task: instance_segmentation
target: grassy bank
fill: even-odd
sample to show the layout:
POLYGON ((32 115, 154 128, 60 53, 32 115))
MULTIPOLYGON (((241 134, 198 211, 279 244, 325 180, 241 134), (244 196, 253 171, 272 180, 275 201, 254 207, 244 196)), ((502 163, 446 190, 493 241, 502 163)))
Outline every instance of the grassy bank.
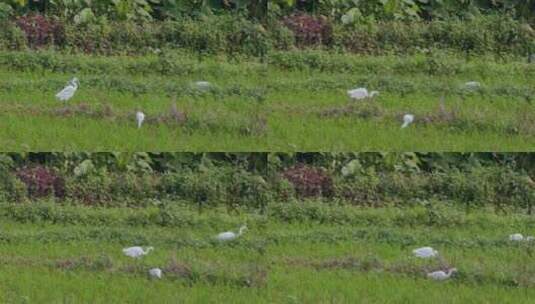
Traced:
POLYGON ((249 59, 235 61, 217 57, 206 57, 201 61, 194 55, 170 53, 140 57, 106 57, 70 56, 51 53, 1 53, 0 58, 2 79, 0 97, 2 103, 0 141, 6 150, 48 150, 60 148, 70 150, 112 150, 145 151, 156 147, 160 150, 216 151, 307 150, 360 150, 446 150, 465 151, 484 150, 501 151, 526 150, 533 145, 535 127, 531 119, 533 91, 531 79, 535 71, 532 65, 511 59, 502 62, 491 57, 466 59, 453 54, 442 57, 443 53, 423 55, 374 57, 330 54, 323 52, 283 52, 271 54, 264 63, 249 59), (66 105, 61 105, 53 96, 75 74, 83 82, 76 96, 66 105), (374 101, 350 104, 346 95, 346 90, 360 86, 380 91, 381 95, 374 101), (135 128, 134 114, 137 108, 147 113, 147 123, 140 131, 135 128), (416 123, 407 130, 400 130, 401 118, 406 113, 416 114, 416 123), (194 83, 200 80, 210 81, 214 86, 208 92, 196 89, 194 83), (469 81, 480 81, 483 87, 475 91, 465 90, 462 85, 469 81), (443 96, 445 107, 438 106, 443 96))
MULTIPOLYGON (((459 225, 433 225, 422 218, 411 221, 392 221, 397 218, 406 220, 423 211, 417 208, 354 208, 355 214, 361 214, 361 218, 374 217, 376 222, 356 221, 352 223, 326 222, 322 224, 304 219, 289 221, 271 214, 261 216, 250 213, 228 214, 222 210, 212 209, 201 214, 187 208, 176 211, 186 215, 195 225, 163 226, 155 222, 124 221, 120 219, 151 211, 142 209, 113 209, 54 207, 59 212, 97 217, 115 215, 116 221, 105 224, 105 229, 84 221, 69 221, 67 216, 55 221, 37 220, 21 223, 19 219, 5 213, 5 208, 30 208, 20 205, 2 204, 0 243, 2 258, 0 275, 2 302, 54 302, 58 301, 106 303, 159 301, 204 302, 232 301, 239 303, 258 303, 347 302, 357 298, 370 303, 395 302, 426 303, 430 300, 449 303, 488 302, 498 298, 505 303, 529 303, 532 293, 534 269, 524 262, 530 258, 534 245, 530 243, 512 243, 507 240, 509 234, 519 232, 528 235, 534 231, 535 223, 530 216, 512 214, 499 216, 482 209, 467 214, 450 206, 443 210, 444 217, 462 221, 459 225), (234 229, 243 223, 249 225, 249 231, 233 243, 221 244, 212 240, 218 232, 234 229), (138 262, 122 255, 121 248, 135 244, 155 246, 155 251, 138 262), (451 266, 459 268, 459 273, 449 281, 440 283, 425 279, 425 272, 451 266), (422 261, 411 258, 411 249, 427 245, 438 249, 442 257, 436 260, 422 261), (151 266, 164 269, 164 279, 156 281, 148 279, 146 272, 151 266)), ((328 207, 330 213, 342 213, 344 209, 328 207)))

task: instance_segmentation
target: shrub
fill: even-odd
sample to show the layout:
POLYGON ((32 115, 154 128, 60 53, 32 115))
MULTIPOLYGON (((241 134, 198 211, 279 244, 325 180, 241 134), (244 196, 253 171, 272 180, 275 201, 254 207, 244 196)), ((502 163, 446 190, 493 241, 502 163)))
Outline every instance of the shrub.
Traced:
POLYGON ((274 198, 273 199, 278 202, 287 202, 293 200, 296 196, 296 192, 294 187, 292 183, 288 180, 284 178, 282 178, 276 177, 278 178, 274 178, 274 179, 271 183, 273 190, 273 194, 274 198))
POLYGON ((270 30, 268 34, 269 34, 269 38, 272 42, 275 49, 280 50, 288 50, 292 49, 295 45, 295 37, 293 31, 292 31, 281 23, 277 22, 274 22, 269 25, 270 30))
POLYGON ((35 14, 31 14, 25 16, 19 17, 15 23, 23 30, 26 36, 29 47, 36 48, 52 44, 62 44, 64 40, 64 27, 58 22, 41 15, 35 14))
POLYGON ((11 6, 7 4, 3 3, 0 3, 0 24, 1 24, 9 19, 13 13, 13 10, 11 6))
POLYGON ((406 203, 412 200, 419 199, 428 199, 431 194, 426 191, 426 187, 429 181, 428 173, 416 173, 410 174, 398 172, 391 172, 393 173, 379 175, 380 184, 378 186, 378 192, 383 193, 386 198, 387 196, 392 203, 406 203))
POLYGON ((327 197, 333 195, 333 183, 332 179, 323 169, 311 167, 303 164, 299 164, 285 170, 282 174, 284 178, 288 180, 294 187, 298 196, 302 198, 325 196, 327 197))
POLYGON ((111 182, 109 190, 113 201, 121 201, 132 206, 140 206, 149 200, 159 197, 157 190, 159 183, 159 176, 155 174, 136 174, 128 172, 127 173, 111 174, 111 182))
POLYGON ((426 187, 427 193, 435 193, 439 199, 445 199, 455 201, 465 205, 466 209, 477 205, 481 206, 494 201, 494 184, 491 183, 490 176, 491 171, 487 168, 473 168, 466 171, 462 171, 458 169, 453 169, 446 172, 440 172, 431 174, 428 186, 426 187))
POLYGON ((208 206, 215 206, 220 203, 227 202, 228 169, 217 167, 206 167, 202 166, 198 170, 185 169, 179 172, 165 174, 162 178, 161 189, 173 198, 189 200, 197 204, 201 208, 208 206))
POLYGON ((264 57, 267 55, 268 51, 272 49, 272 44, 265 29, 262 25, 255 24, 245 19, 240 18, 238 19, 234 19, 232 23, 230 23, 230 28, 226 32, 228 33, 227 38, 227 53, 231 54, 237 54, 241 53, 252 56, 260 57, 264 57))
POLYGON ((380 179, 374 170, 369 170, 364 174, 358 174, 351 178, 345 178, 336 184, 336 188, 337 196, 350 203, 356 205, 369 205, 376 206, 384 202, 385 192, 379 191, 380 179))
POLYGON ((271 199, 270 187, 263 177, 244 170, 237 170, 232 173, 229 181, 228 190, 228 198, 230 203, 234 203, 240 206, 265 209, 268 203, 271 199))
POLYGON ((109 204, 112 200, 113 196, 111 190, 112 180, 106 169, 102 169, 78 176, 70 176, 66 181, 66 190, 67 194, 66 198, 75 202, 79 202, 86 205, 98 205, 109 204))
POLYGON ((317 17, 305 14, 294 14, 283 19, 284 25, 293 31, 296 41, 297 46, 302 47, 320 45, 329 45, 332 41, 332 35, 333 29, 327 18, 323 17, 324 16, 317 17))
POLYGON ((17 202, 22 201, 26 199, 27 192, 26 185, 20 180, 12 173, 12 169, 14 165, 13 161, 10 156, 4 155, 0 155, 0 201, 17 202))
POLYGON ((333 30, 333 43, 336 47, 350 52, 362 54, 374 54, 379 52, 378 26, 361 25, 349 28, 345 26, 334 25, 333 30))
POLYGON ((33 199, 54 196, 62 199, 65 195, 65 180, 54 170, 41 165, 38 165, 30 167, 24 167, 18 170, 16 174, 19 179, 25 184, 28 192, 28 196, 33 199))
POLYGON ((27 44, 27 40, 25 34, 21 29, 10 22, 0 22, 0 49, 15 50, 21 50, 25 49, 27 44))
POLYGON ((496 195, 495 202, 497 208, 502 209, 506 205, 515 207, 525 209, 531 214, 535 197, 535 183, 524 173, 515 171, 508 167, 504 168, 496 168, 491 171, 492 176, 491 177, 495 190, 496 195))
POLYGON ((110 37, 113 29, 111 26, 105 23, 91 23, 84 25, 65 25, 65 47, 69 49, 77 50, 88 53, 111 53, 112 49, 112 45, 110 37))

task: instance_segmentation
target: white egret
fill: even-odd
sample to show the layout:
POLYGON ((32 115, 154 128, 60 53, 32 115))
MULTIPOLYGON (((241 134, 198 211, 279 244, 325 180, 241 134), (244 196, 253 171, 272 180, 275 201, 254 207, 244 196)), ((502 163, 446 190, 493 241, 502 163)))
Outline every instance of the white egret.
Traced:
POLYGON ((74 95, 78 88, 79 84, 79 80, 75 76, 69 83, 62 91, 57 94, 56 93, 56 98, 60 101, 65 102, 71 99, 74 95))
POLYGON ((419 258, 430 258, 435 257, 438 255, 438 251, 434 249, 431 247, 423 247, 413 250, 414 257, 415 256, 419 258))
POLYGON ((523 235, 519 233, 517 233, 510 235, 509 238, 510 241, 523 241, 524 239, 523 235))
POLYGON ((414 122, 414 120, 415 116, 412 114, 405 114, 403 118, 403 123, 401 127, 401 128, 405 128, 410 125, 410 124, 414 122))
POLYGON ((368 92, 369 91, 365 88, 359 88, 355 89, 347 91, 348 96, 353 100, 361 100, 369 98, 372 98, 380 94, 379 93, 378 91, 374 91, 368 92))
POLYGON ((472 81, 465 83, 464 87, 469 90, 476 90, 480 88, 481 86, 481 84, 479 82, 475 81, 472 81))
POLYGON ((142 128, 141 127, 145 119, 145 114, 143 112, 139 111, 136 114, 136 119, 138 128, 142 128))
POLYGON ((447 271, 448 272, 442 271, 438 271, 432 272, 427 274, 427 277, 434 280, 441 281, 449 279, 453 273, 457 272, 457 270, 456 268, 452 268, 447 271))
POLYGON ((124 255, 134 258, 140 258, 145 255, 146 255, 155 248, 151 247, 147 247, 146 249, 142 249, 144 248, 139 246, 133 246, 135 247, 124 248, 123 251, 124 255))
POLYGON ((245 230, 247 230, 247 228, 244 224, 243 226, 241 226, 238 232, 239 233, 232 232, 230 231, 221 233, 216 236, 216 239, 219 241, 229 241, 233 240, 242 235, 245 230))
POLYGON ((149 270, 149 274, 152 278, 156 278, 161 279, 162 277, 162 270, 159 268, 153 268, 149 270))
POLYGON ((197 81, 195 84, 196 88, 203 91, 209 90, 212 86, 210 82, 204 81, 197 81))

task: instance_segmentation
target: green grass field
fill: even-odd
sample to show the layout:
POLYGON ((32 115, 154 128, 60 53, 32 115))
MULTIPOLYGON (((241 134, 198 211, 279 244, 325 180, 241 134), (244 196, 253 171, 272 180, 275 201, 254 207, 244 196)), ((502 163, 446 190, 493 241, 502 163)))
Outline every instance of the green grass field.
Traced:
POLYGON ((136 57, 100 57, 49 53, 4 53, 0 54, 0 145, 6 150, 64 150, 195 151, 315 151, 319 150, 354 151, 382 150, 397 151, 433 150, 448 151, 517 151, 532 148, 535 143, 534 109, 533 104, 535 66, 512 59, 474 58, 467 60, 451 55, 445 57, 417 55, 407 56, 366 57, 321 53, 275 53, 262 62, 251 59, 232 61, 217 57, 205 58, 201 61, 194 55, 172 53, 168 55, 136 57), (74 75, 81 79, 81 86, 75 97, 65 105, 55 100, 54 96, 74 75), (364 87, 382 92, 374 101, 350 103, 345 91, 356 87, 364 87), (147 121, 141 130, 136 129, 134 115, 137 108, 147 113, 147 121), (416 114, 416 123, 401 131, 401 116, 406 113, 416 114), (192 84, 199 80, 210 81, 214 86, 210 92, 200 92, 192 84), (479 91, 471 92, 463 89, 463 84, 469 81, 478 81, 483 85, 479 91), (444 96, 444 108, 438 105, 444 96), (177 111, 169 110, 175 102, 177 111))
POLYGON ((286 218, 280 213, 268 211, 267 215, 248 213, 229 215, 223 210, 208 210, 201 214, 184 207, 167 211, 172 221, 162 220, 162 213, 156 209, 94 209, 79 207, 58 207, 38 209, 3 204, 0 209, 0 301, 6 303, 81 303, 144 303, 148 302, 173 303, 219 303, 226 300, 235 303, 350 303, 465 303, 494 303, 498 298, 501 303, 531 303, 535 293, 535 268, 531 262, 535 244, 510 242, 506 239, 512 233, 535 234, 535 222, 532 217, 517 214, 499 215, 482 210, 467 214, 451 208, 442 209, 431 218, 422 208, 351 209, 356 216, 354 221, 337 224, 336 217, 348 210, 344 207, 324 207, 320 222, 312 217, 286 218), (235 242, 223 244, 212 241, 217 232, 235 229, 246 222, 250 230, 235 242), (135 261, 121 254, 121 248, 134 245, 152 245, 156 249, 141 260, 135 261), (458 267, 458 275, 445 282, 430 281, 425 276, 425 272, 450 266, 458 267), (429 261, 417 260, 411 256, 412 249, 428 245, 440 250, 441 258, 429 261), (163 280, 150 280, 145 272, 152 267, 161 267, 164 271, 163 280))

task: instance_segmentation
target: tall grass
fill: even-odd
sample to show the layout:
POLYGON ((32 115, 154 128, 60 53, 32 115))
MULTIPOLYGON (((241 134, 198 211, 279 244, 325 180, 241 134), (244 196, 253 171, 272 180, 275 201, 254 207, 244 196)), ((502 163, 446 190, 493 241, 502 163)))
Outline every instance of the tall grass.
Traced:
MULTIPOLYGON (((490 302, 498 298, 505 303, 529 303, 532 296, 534 268, 527 263, 535 245, 528 243, 515 244, 506 240, 509 233, 520 232, 527 235, 533 232, 533 219, 515 214, 499 216, 480 209, 466 216, 459 209, 443 208, 444 217, 471 219, 462 225, 430 226, 424 218, 401 225, 389 219, 408 218, 419 211, 412 209, 360 209, 363 215, 374 216, 378 222, 330 223, 288 222, 269 216, 262 219, 253 214, 230 215, 216 209, 200 214, 191 213, 188 218, 198 223, 211 219, 202 225, 184 226, 131 225, 121 221, 95 225, 78 222, 39 222, 22 224, 7 217, 2 218, 0 237, 0 299, 5 302, 77 302, 110 303, 158 301, 165 302, 235 302, 239 303, 306 302, 350 302, 356 299, 372 303, 395 302, 427 303, 431 301, 452 303, 477 302, 490 302), (213 236, 219 232, 234 229, 245 221, 251 229, 235 242, 223 245, 213 241, 213 236), (122 255, 121 248, 133 245, 154 245, 156 250, 139 262, 122 255), (448 282, 435 282, 425 279, 426 272, 451 266, 459 268, 459 273, 448 282), (442 256, 439 260, 421 261, 412 258, 411 249, 427 245, 438 249, 442 256), (150 267, 164 268, 163 280, 150 280, 146 273, 150 267)), ((118 210, 105 213, 120 218, 125 214, 146 213, 142 210, 118 210)), ((73 214, 99 214, 98 209, 72 208, 73 214)), ((337 212, 337 207, 332 206, 330 212, 337 212)))
POLYGON ((466 151, 483 150, 501 151, 528 150, 533 144, 535 128, 531 119, 534 90, 530 82, 534 72, 533 66, 519 61, 497 61, 488 57, 467 61, 454 55, 439 57, 421 55, 409 56, 364 57, 313 52, 300 54, 290 52, 272 54, 267 65, 249 59, 232 62, 212 56, 201 62, 187 54, 174 54, 164 57, 95 57, 58 55, 54 53, 34 54, 0 53, 0 61, 5 63, 1 69, 0 100, 3 109, 0 113, 0 141, 6 150, 48 150, 60 148, 70 150, 150 150, 225 151, 306 150, 371 151, 388 149, 397 151, 418 150, 466 151), (359 86, 379 90, 382 94, 373 102, 374 112, 370 114, 366 104, 348 108, 347 90, 359 86), (74 74, 82 80, 81 89, 65 109, 53 96, 74 74), (173 103, 188 118, 182 125, 160 119, 169 114, 173 103), (147 113, 147 124, 140 130, 135 130, 134 113, 137 108, 147 113), (416 114, 416 124, 405 130, 399 130, 403 113, 416 114), (208 80, 215 85, 209 92, 200 92, 193 84, 199 80, 208 80), (463 89, 464 82, 479 81, 483 87, 474 93, 463 89), (446 111, 457 114, 448 118, 441 114, 439 104, 443 97, 446 111), (95 113, 104 109, 106 115, 95 113))

